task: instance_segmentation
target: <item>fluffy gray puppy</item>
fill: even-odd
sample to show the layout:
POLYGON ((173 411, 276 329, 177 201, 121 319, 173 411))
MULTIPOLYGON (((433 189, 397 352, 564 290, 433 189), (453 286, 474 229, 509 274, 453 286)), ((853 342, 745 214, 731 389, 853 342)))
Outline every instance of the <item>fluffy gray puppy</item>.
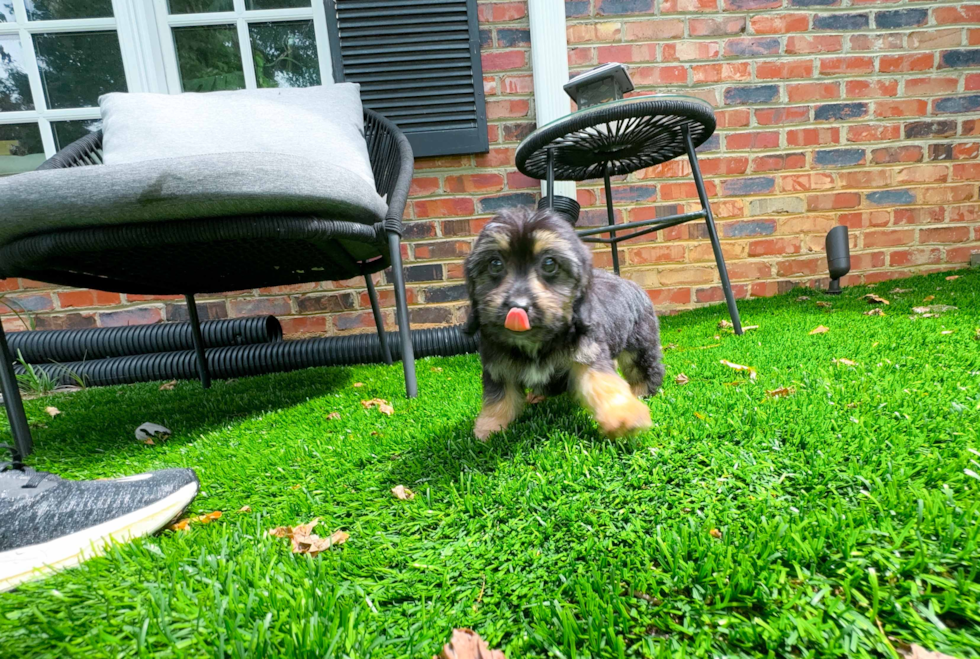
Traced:
POLYGON ((479 334, 484 386, 483 408, 475 424, 474 434, 483 441, 492 433, 504 430, 521 412, 526 401, 535 401, 570 390, 592 413, 604 434, 614 438, 651 427, 649 408, 637 398, 654 394, 660 388, 664 374, 657 316, 647 295, 634 283, 593 267, 591 253, 566 220, 552 211, 521 208, 503 212, 491 220, 478 237, 464 265, 471 310, 466 331, 479 334), (617 361, 623 376, 616 372, 617 361))

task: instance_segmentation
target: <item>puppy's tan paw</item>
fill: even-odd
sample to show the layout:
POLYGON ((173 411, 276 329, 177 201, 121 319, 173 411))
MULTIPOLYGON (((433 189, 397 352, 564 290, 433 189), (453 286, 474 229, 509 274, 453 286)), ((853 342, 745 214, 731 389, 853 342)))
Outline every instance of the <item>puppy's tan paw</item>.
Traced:
POLYGON ((474 436, 481 441, 485 441, 494 433, 505 430, 509 424, 492 417, 481 416, 477 418, 474 428, 474 436))
POLYGON ((537 404, 543 402, 548 398, 546 396, 534 393, 532 390, 527 393, 526 400, 527 404, 537 404))
POLYGON ((644 398, 650 395, 648 386, 646 382, 639 382, 630 385, 633 395, 639 398, 644 398))
POLYGON ((596 412, 596 419, 605 435, 612 438, 618 438, 648 429, 652 426, 650 412, 646 405, 636 398, 631 396, 622 396, 621 399, 613 401, 596 412))

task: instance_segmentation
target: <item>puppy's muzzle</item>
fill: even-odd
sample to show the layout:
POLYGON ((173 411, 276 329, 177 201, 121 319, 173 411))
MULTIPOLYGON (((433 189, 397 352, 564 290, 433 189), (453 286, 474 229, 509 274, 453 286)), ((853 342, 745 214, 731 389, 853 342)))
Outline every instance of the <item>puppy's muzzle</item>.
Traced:
POLYGON ((526 310, 519 307, 512 307, 507 314, 504 326, 506 329, 517 332, 523 332, 531 329, 530 322, 526 310))

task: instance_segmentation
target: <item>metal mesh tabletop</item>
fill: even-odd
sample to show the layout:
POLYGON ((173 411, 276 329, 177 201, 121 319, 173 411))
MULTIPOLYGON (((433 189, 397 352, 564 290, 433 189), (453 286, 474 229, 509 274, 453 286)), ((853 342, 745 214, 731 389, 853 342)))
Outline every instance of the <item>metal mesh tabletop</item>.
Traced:
POLYGON ((672 95, 634 97, 581 110, 539 128, 522 142, 516 151, 516 166, 524 175, 543 180, 547 177, 549 149, 554 153, 554 179, 579 181, 626 174, 671 160, 686 153, 685 127, 696 147, 706 141, 714 132, 716 124, 712 108, 707 102, 691 97, 672 95))

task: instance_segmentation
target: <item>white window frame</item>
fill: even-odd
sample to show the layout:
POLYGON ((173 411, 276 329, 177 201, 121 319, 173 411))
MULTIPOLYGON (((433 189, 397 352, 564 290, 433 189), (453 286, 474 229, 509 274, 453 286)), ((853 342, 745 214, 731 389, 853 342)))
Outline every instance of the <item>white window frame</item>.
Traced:
POLYGON ((245 10, 245 0, 234 0, 234 11, 190 14, 169 14, 166 0, 112 0, 114 17, 34 21, 27 21, 25 0, 13 0, 15 21, 0 23, 0 35, 16 35, 20 39, 23 65, 27 73, 35 110, 0 112, 0 124, 17 124, 34 123, 38 125, 46 157, 51 157, 57 150, 51 122, 70 120, 92 120, 100 118, 99 107, 48 109, 37 61, 33 36, 40 33, 115 31, 119 40, 128 92, 182 93, 172 29, 176 27, 219 25, 236 25, 246 87, 253 90, 257 87, 248 26, 252 23, 313 20, 321 82, 329 85, 333 78, 325 9, 323 0, 312 0, 309 7, 261 10, 245 10))

